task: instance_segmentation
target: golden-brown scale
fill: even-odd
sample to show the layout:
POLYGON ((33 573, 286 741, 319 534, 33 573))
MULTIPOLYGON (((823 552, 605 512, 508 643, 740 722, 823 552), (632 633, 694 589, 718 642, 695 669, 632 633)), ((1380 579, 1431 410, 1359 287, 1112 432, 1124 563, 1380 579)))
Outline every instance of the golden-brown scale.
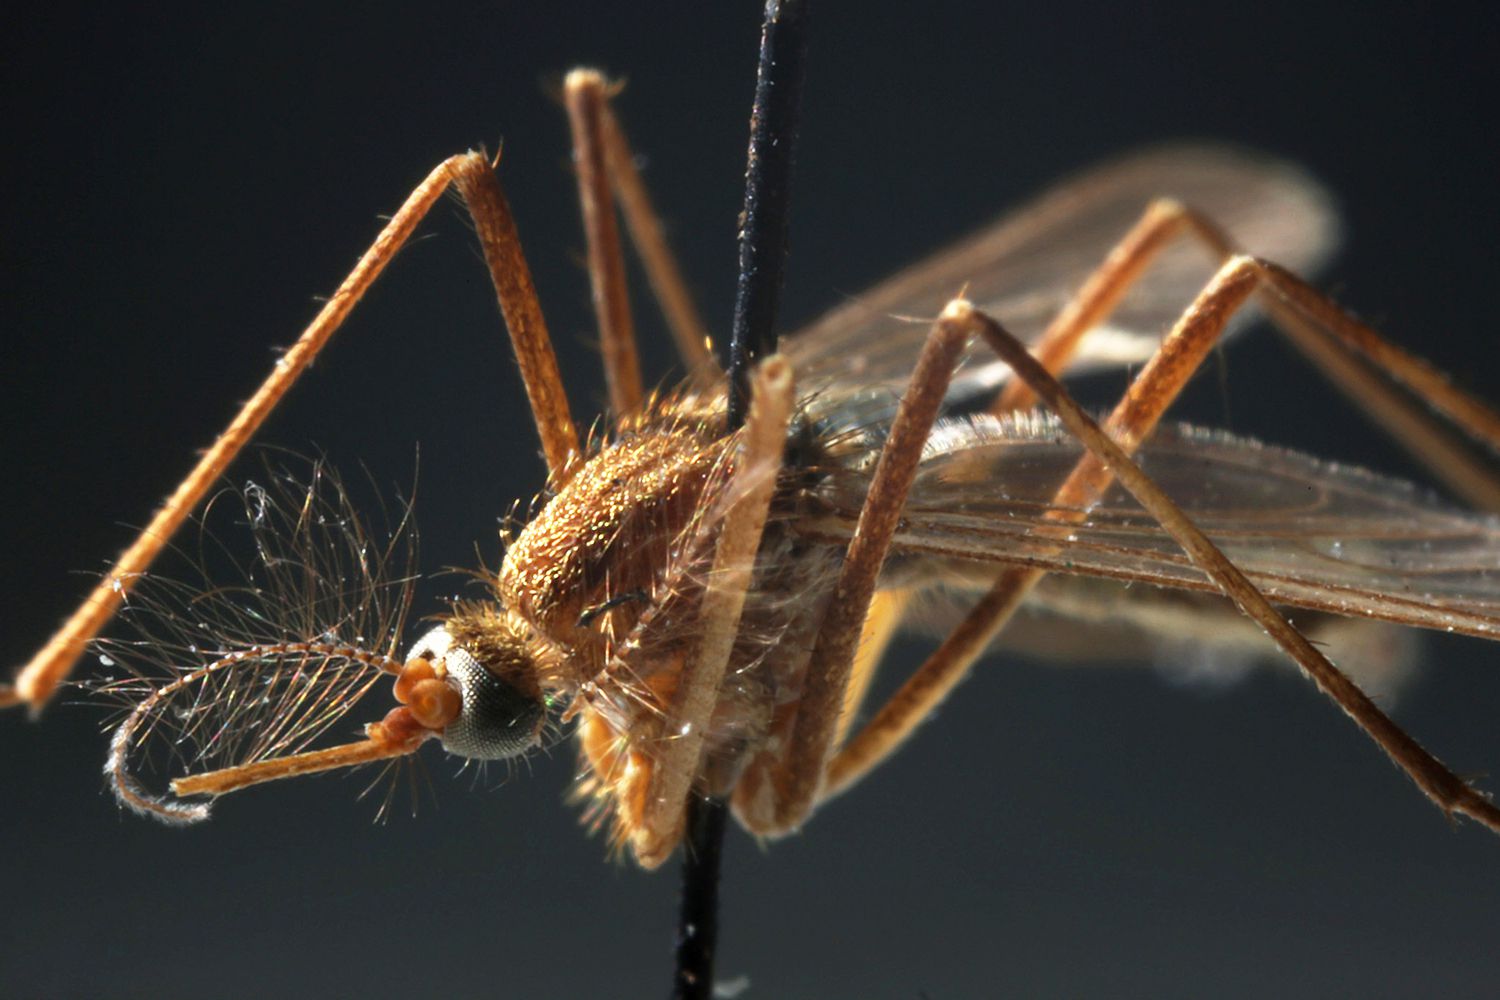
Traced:
POLYGON ((644 608, 659 602, 665 574, 674 560, 674 549, 699 510, 714 479, 721 479, 730 449, 727 440, 710 436, 705 428, 682 422, 656 431, 629 434, 588 458, 509 546, 499 574, 498 592, 502 605, 525 620, 542 638, 566 651, 576 684, 596 676, 612 651, 611 633, 632 627, 644 608), (610 611, 593 617, 585 613, 604 606, 610 611))
POLYGON ((712 545, 712 528, 701 523, 728 474, 734 441, 718 433, 720 421, 678 400, 656 403, 586 458, 508 547, 496 585, 505 617, 530 629, 537 652, 546 647, 558 669, 546 686, 573 700, 567 717, 577 714, 580 748, 590 773, 580 791, 591 798, 614 817, 615 842, 620 845, 641 816, 661 708, 669 699, 684 658, 691 614, 701 596, 701 566, 712 545))
MULTIPOLYGON (((639 833, 658 740, 663 739, 662 718, 693 640, 703 581, 717 535, 720 492, 729 478, 736 439, 719 435, 717 414, 677 401, 656 404, 587 457, 508 547, 496 588, 508 622, 530 629, 539 659, 544 647, 554 668, 541 684, 572 700, 566 718, 576 718, 580 748, 587 771, 579 792, 595 801, 590 820, 613 816, 613 840, 619 847, 639 833)), ((728 795, 749 761, 775 750, 766 745, 774 717, 786 716, 799 690, 838 551, 811 552, 787 530, 806 494, 796 468, 783 474, 729 667, 709 729, 701 790, 728 795)), ((797 440, 792 449, 807 460, 807 441, 797 440)))

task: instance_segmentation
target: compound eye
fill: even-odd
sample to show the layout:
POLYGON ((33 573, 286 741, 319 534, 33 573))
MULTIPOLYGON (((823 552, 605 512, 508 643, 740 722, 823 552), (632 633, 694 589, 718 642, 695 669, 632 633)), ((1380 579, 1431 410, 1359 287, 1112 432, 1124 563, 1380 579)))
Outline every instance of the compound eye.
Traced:
POLYGON ((455 685, 461 697, 460 713, 442 729, 441 743, 449 753, 475 760, 497 760, 516 756, 536 745, 546 711, 542 703, 521 693, 482 663, 469 651, 455 644, 446 629, 440 627, 425 635, 411 650, 407 660, 422 658, 443 666, 449 683, 455 685))

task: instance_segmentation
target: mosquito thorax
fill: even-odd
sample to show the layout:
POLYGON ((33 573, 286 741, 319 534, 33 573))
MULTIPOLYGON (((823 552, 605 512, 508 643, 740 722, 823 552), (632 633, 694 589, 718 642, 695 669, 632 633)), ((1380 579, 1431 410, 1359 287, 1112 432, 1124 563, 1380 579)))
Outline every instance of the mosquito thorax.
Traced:
POLYGON ((425 634, 412 648, 397 684, 396 697, 407 704, 419 720, 440 731, 440 743, 451 754, 481 761, 515 757, 537 745, 545 718, 545 703, 535 677, 533 656, 524 636, 509 628, 503 613, 485 617, 489 627, 483 635, 474 634, 473 619, 457 617, 425 634), (425 673, 429 670, 456 699, 451 706, 430 695, 424 698, 425 673), (423 709, 438 713, 430 724, 421 719, 423 709))
POLYGON ((623 431, 621 437, 591 455, 508 546, 497 581, 500 600, 553 642, 570 647, 581 662, 590 659, 577 647, 590 641, 588 623, 600 624, 594 614, 602 607, 619 607, 623 595, 654 593, 683 529, 692 521, 729 453, 716 425, 683 407, 664 406, 623 431))

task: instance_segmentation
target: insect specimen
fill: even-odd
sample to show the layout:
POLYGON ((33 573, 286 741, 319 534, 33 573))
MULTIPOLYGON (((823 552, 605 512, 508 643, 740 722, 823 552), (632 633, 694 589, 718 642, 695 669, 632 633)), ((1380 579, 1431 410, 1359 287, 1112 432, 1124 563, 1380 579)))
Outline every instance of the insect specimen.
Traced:
MULTIPOLYGON (((1110 165, 829 315, 760 366, 746 429, 726 433, 722 395, 700 327, 676 317, 688 383, 654 398, 643 395, 628 325, 610 191, 618 194, 666 302, 684 299, 597 73, 576 72, 568 85, 614 421, 607 432, 580 443, 494 165, 477 153, 446 160, 419 186, 312 326, 111 574, 17 682, 17 698, 42 704, 94 632, 445 188, 455 186, 471 208, 523 372, 551 476, 533 515, 510 541, 490 600, 456 606, 443 624, 398 657, 400 614, 375 629, 353 628, 338 600, 274 638, 208 634, 168 682, 152 684, 115 734, 109 769, 122 803, 169 821, 205 818, 208 798, 268 780, 409 755, 430 738, 467 759, 506 759, 536 746, 552 703, 576 726, 592 795, 619 843, 652 868, 676 850, 690 794, 726 796, 753 833, 785 834, 883 760, 943 698, 1019 607, 1052 572, 1053 608, 1073 606, 1067 579, 1081 575, 1231 597, 1444 809, 1500 829, 1500 811, 1402 733, 1274 605, 1490 637, 1500 625, 1491 575, 1498 541, 1489 522, 1430 504, 1395 484, 1225 436, 1155 425, 1234 315, 1257 292, 1296 343, 1325 364, 1337 383, 1433 456, 1431 420, 1369 374, 1387 374, 1485 443, 1500 441, 1500 420, 1268 259, 1305 265, 1323 252, 1329 226, 1315 189, 1287 167, 1208 148, 1165 149, 1110 165), (927 664, 862 727, 848 726, 905 604, 934 588, 982 594, 927 664), (1047 372, 1145 362, 1104 433, 1065 396, 1047 372), (394 676, 397 706, 358 743, 306 750, 384 672, 394 676), (136 746, 157 731, 198 745, 166 796, 146 792, 129 772, 136 746), (1185 259, 1205 252, 1223 262, 1159 346, 1151 331, 1202 283, 1185 259), (931 314, 945 291, 964 287, 1007 327, 958 298, 929 326, 892 317, 931 314)), ((1460 489, 1481 495, 1492 480, 1456 452, 1438 468, 1460 489)), ((1170 622, 1169 599, 1117 600, 1114 615, 1170 622)))
MULTIPOLYGON (((939 300, 939 303, 932 304, 932 306, 922 307, 922 309, 913 309, 909 311, 917 314, 915 315, 923 315, 930 316, 935 315, 942 303, 939 300)), ((520 148, 513 136, 511 139, 510 156, 513 157, 520 156, 520 148)), ((626 615, 631 610, 626 606, 622 606, 617 609, 610 609, 610 613, 615 613, 622 616, 626 615)), ((793 362, 793 374, 798 378, 798 382, 804 381, 799 371, 799 367, 793 362)), ((950 294, 959 290, 956 285, 952 288, 944 289, 944 294, 950 294)), ((1003 312, 999 317, 1004 321, 1010 322, 1003 312)), ((1190 289, 1187 294, 1187 298, 1191 298, 1191 294, 1197 289, 1190 289)), ((1247 245, 1259 250, 1260 248, 1247 241, 1247 245)), ((1267 255, 1274 255, 1275 250, 1266 250, 1267 255)), ((595 623, 600 626, 604 624, 598 619, 594 619, 595 623)), ((910 354, 907 358, 907 367, 910 363, 910 354)), ((1121 225, 1121 231, 1124 231, 1125 226, 1121 225)), ((1138 587, 1135 592, 1142 592, 1138 587)), ((789 350, 790 348, 790 343, 796 343, 795 340, 789 343, 789 350)), ((246 808, 244 804, 238 808, 246 808)), ((922 333, 926 333, 926 330, 922 330, 922 333)), ((1159 192, 1150 192, 1153 193, 1161 193, 1159 192)), ((1136 205, 1136 207, 1140 207, 1140 205, 1136 205)), ((1128 222, 1124 224, 1128 226, 1128 222)), ((978 298, 978 294, 974 296, 978 298)))

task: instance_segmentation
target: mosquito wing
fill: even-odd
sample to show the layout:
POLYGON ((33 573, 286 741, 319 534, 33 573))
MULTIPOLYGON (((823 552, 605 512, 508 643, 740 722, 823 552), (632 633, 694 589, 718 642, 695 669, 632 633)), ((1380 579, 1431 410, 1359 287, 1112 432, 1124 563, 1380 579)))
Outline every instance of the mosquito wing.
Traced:
MULTIPOLYGON (((904 387, 929 324, 949 299, 961 292, 1023 340, 1031 344, 1155 198, 1172 197, 1212 218, 1242 248, 1306 275, 1325 261, 1337 242, 1337 221, 1327 195, 1315 181, 1291 164, 1232 148, 1204 145, 1178 145, 1144 151, 1104 165, 1055 187, 1027 206, 846 302, 782 343, 803 387, 814 389, 836 383, 858 383, 880 393, 898 394, 904 387)), ((1162 334, 1207 283, 1217 264, 1201 245, 1185 238, 1166 248, 1109 319, 1086 338, 1070 373, 1143 362, 1159 343, 1162 334)), ((991 390, 1008 376, 1008 368, 978 350, 961 367, 950 394, 958 399, 991 390)))
MULTIPOLYGON (((1299 608, 1494 638, 1500 635, 1500 520, 1450 509, 1411 485, 1218 432, 1163 426, 1138 454, 1140 465, 1274 602, 1299 608)), ((893 585, 922 584, 986 588, 1004 565, 1033 565, 1059 574, 1080 574, 1192 591, 1218 592, 1165 531, 1122 488, 1115 487, 1076 524, 1059 525, 1050 498, 1083 453, 1082 447, 1051 419, 1029 415, 1004 421, 989 417, 945 421, 934 430, 894 540, 893 585)), ((850 536, 868 484, 869 469, 852 465, 830 468, 818 491, 825 513, 807 520, 802 529, 814 537, 845 542, 850 536)))

